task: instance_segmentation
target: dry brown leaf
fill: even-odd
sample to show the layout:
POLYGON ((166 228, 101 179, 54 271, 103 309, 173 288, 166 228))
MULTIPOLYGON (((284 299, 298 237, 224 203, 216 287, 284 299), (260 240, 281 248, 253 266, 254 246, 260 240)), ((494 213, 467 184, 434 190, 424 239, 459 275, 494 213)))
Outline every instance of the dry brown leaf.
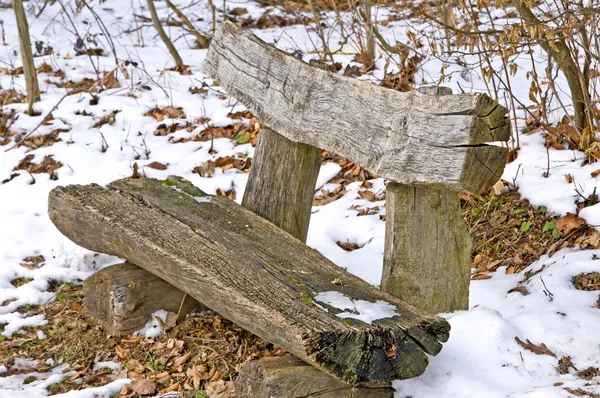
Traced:
POLYGON ((600 169, 598 169, 590 173, 592 178, 595 178, 599 176, 600 174, 600 169))
POLYGON ((599 369, 594 367, 590 367, 588 368, 578 372, 577 375, 580 378, 586 380, 590 380, 599 375, 599 369))
POLYGON ((191 354, 191 352, 188 352, 182 356, 175 358, 174 362, 173 363, 173 367, 178 367, 183 364, 190 358, 191 354))
POLYGON ((217 380, 219 381, 214 381, 206 384, 205 388, 206 388, 208 398, 231 398, 235 397, 235 388, 233 382, 231 381, 226 382, 222 380, 217 380))
POLYGON ((115 346, 115 351, 118 357, 122 360, 127 360, 128 356, 127 350, 118 345, 115 346))
POLYGON ((23 262, 19 264, 21 266, 28 269, 32 270, 36 268, 38 268, 42 266, 45 260, 44 256, 40 255, 36 255, 38 256, 29 256, 22 260, 23 262))
POLYGON ((182 391, 181 385, 180 382, 178 382, 166 388, 159 391, 159 394, 165 394, 170 392, 181 391, 182 391))
POLYGON ((47 173, 53 175, 56 170, 63 166, 61 162, 58 162, 52 158, 52 155, 48 155, 44 157, 42 161, 38 164, 32 163, 34 156, 33 154, 29 154, 19 162, 19 164, 12 170, 25 170, 33 174, 38 173, 47 173))
POLYGON ((500 195, 501 195, 505 192, 505 188, 504 184, 502 180, 498 180, 498 182, 496 182, 492 188, 494 193, 499 196, 500 195))
POLYGON ((167 169, 167 165, 164 164, 156 161, 153 162, 145 166, 146 167, 147 167, 158 170, 165 170, 167 169))
POLYGON ((564 217, 560 218, 555 224, 556 227, 562 235, 566 235, 573 230, 578 228, 582 226, 586 223, 584 219, 575 215, 571 213, 567 213, 564 217))
POLYGON ((104 76, 102 80, 103 85, 107 88, 117 88, 121 87, 115 75, 115 71, 111 71, 113 72, 104 72, 104 76))
POLYGON ((155 381, 148 379, 137 379, 130 384, 130 388, 136 393, 140 395, 146 395, 155 394, 157 385, 155 381))
POLYGON ((569 373, 569 369, 572 368, 576 371, 577 371, 577 369, 573 364, 570 356, 562 356, 558 362, 558 366, 554 368, 556 369, 558 373, 563 374, 567 374, 569 373))
POLYGON ((347 241, 346 242, 336 241, 337 245, 346 251, 353 251, 358 249, 362 247, 355 242, 351 242, 347 241))
POLYGON ((566 180, 569 184, 572 183, 573 179, 571 174, 565 174, 564 176, 566 180))
POLYGON ((523 295, 528 295, 529 293, 526 288, 525 286, 519 286, 509 290, 507 293, 519 292, 520 293, 523 295))
POLYGON ((372 201, 376 201, 375 196, 375 195, 372 191, 368 190, 363 190, 358 192, 358 195, 360 199, 364 199, 374 202, 372 201))
POLYGON ((168 106, 163 108, 155 108, 151 109, 144 114, 144 116, 154 117, 157 121, 161 122, 165 118, 182 118, 180 119, 186 118, 186 114, 183 112, 183 108, 177 107, 168 106))
POLYGON ((526 339, 526 343, 521 340, 517 337, 515 337, 515 341, 521 346, 527 350, 532 352, 538 355, 547 355, 555 357, 557 356, 543 343, 537 345, 533 343, 528 339, 526 339))
POLYGON ((479 272, 472 275, 471 279, 474 280, 481 280, 490 279, 491 277, 490 275, 485 272, 479 272))

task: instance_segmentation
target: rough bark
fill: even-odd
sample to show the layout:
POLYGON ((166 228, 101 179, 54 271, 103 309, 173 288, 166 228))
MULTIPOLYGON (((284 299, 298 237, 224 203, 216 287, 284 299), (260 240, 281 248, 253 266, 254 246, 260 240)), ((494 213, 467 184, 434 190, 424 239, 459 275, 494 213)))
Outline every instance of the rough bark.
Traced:
POLYGON ((271 359, 264 359, 248 362, 243 365, 235 382, 237 398, 269 398, 273 397, 280 398, 393 398, 394 389, 388 387, 378 388, 354 387, 340 381, 322 372, 292 356, 287 356, 271 359))
POLYGON ((507 110, 484 94, 463 94, 439 97, 416 92, 399 92, 335 74, 313 67, 265 43, 252 34, 227 21, 219 26, 211 44, 204 68, 224 88, 242 103, 268 126, 292 141, 308 144, 344 156, 375 174, 397 182, 422 184, 439 183, 455 189, 478 193, 491 187, 501 175, 504 168, 507 148, 485 146, 484 142, 508 140, 510 133, 507 110))
POLYGON ((320 164, 320 149, 308 145, 293 142, 265 126, 260 133, 242 204, 243 206, 269 221, 303 242, 305 242, 307 237, 313 197, 320 164))
POLYGON ((184 291, 221 315, 263 338, 284 348, 301 359, 346 382, 375 384, 417 376, 425 370, 428 362, 425 352, 435 356, 441 349, 441 343, 448 338, 449 324, 441 318, 425 315, 419 310, 379 290, 335 265, 317 252, 274 225, 226 198, 206 195, 185 180, 174 177, 165 181, 142 178, 114 181, 106 190, 96 185, 59 187, 50 192, 49 214, 58 229, 76 243, 91 250, 117 255, 142 267, 184 291), (366 323, 353 317, 344 320, 335 314, 341 312, 315 297, 317 293, 335 291, 355 300, 382 301, 394 305, 395 316, 366 323))
MULTIPOLYGON (((150 319, 153 312, 163 309, 172 312, 178 312, 185 293, 149 272, 133 264, 127 262, 102 269, 84 281, 85 310, 96 319, 112 335, 130 334, 142 328, 150 319)), ((200 304, 194 299, 193 308, 199 308, 200 304)))
POLYGON ((468 309, 468 304, 472 242, 463 218, 457 193, 440 186, 419 187, 390 183, 386 190, 386 228, 384 262, 381 286, 382 290, 411 304, 431 314, 468 309))
POLYGON ((154 4, 154 0, 147 0, 147 3, 155 29, 156 29, 159 36, 167 48, 170 54, 173 58, 177 66, 184 66, 183 62, 179 54, 168 35, 167 35, 162 26, 162 24, 159 18, 154 4))
POLYGON ((23 5, 22 0, 12 0, 12 5, 16 18, 19 36, 19 41, 23 66, 23 70, 26 83, 26 87, 28 98, 28 114, 33 116, 33 104, 40 100, 40 92, 38 84, 37 75, 33 58, 29 32, 29 28, 25 11, 23 5))

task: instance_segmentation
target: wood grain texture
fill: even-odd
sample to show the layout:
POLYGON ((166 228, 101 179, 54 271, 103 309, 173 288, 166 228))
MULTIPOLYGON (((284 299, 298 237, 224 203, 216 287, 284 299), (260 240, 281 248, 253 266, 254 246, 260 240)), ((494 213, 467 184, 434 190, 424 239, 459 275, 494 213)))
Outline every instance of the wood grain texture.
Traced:
POLYGON ((484 94, 463 94, 448 96, 438 96, 415 92, 399 92, 335 74, 313 67, 265 43, 252 34, 229 22, 223 22, 219 26, 211 44, 205 63, 205 71, 268 126, 292 141, 312 145, 343 156, 373 173, 396 182, 422 184, 439 183, 455 189, 478 193, 491 187, 500 177, 505 166, 506 149, 498 147, 484 150, 499 152, 499 156, 479 156, 480 144, 491 141, 505 141, 509 138, 510 130, 505 108, 484 94), (480 172, 475 174, 466 168, 474 168, 480 172), (483 162, 473 167, 473 162, 483 162))
POLYGON ((378 388, 354 387, 340 381, 320 371, 300 360, 290 355, 281 357, 270 359, 264 359, 247 362, 243 365, 235 381, 236 393, 236 398, 374 398, 392 398, 395 390, 389 387, 378 388))
POLYGON ((265 126, 260 133, 242 203, 243 206, 269 221, 303 242, 305 242, 307 236, 314 192, 320 164, 320 149, 312 146, 291 141, 265 126))
MULTIPOLYGON (((102 269, 84 281, 83 288, 85 299, 85 309, 91 315, 112 335, 130 334, 142 328, 151 318, 152 313, 162 309, 173 312, 177 312, 185 293, 151 273, 133 264, 126 262, 102 269)), ((195 300, 191 304, 191 308, 199 308, 200 304, 195 300)))
POLYGON ((418 187, 394 183, 389 183, 386 189, 386 226, 384 262, 381 285, 382 290, 411 304, 431 314, 468 309, 468 304, 472 242, 463 218, 457 193, 442 186, 418 187))
POLYGON ((107 190, 96 185, 59 187, 51 191, 49 199, 49 215, 59 230, 76 243, 91 250, 118 255, 142 267, 194 297, 211 309, 264 339, 281 346, 301 359, 346 382, 376 384, 417 376, 425 370, 428 362, 425 352, 436 355, 449 335, 449 325, 444 319, 426 315, 419 310, 383 292, 333 264, 319 253, 257 215, 223 197, 208 196, 180 177, 165 181, 141 178, 114 181, 107 190), (376 320, 369 324, 353 318, 346 321, 335 315, 336 309, 314 299, 316 292, 337 291, 355 300, 384 301, 394 305, 397 316, 376 320))

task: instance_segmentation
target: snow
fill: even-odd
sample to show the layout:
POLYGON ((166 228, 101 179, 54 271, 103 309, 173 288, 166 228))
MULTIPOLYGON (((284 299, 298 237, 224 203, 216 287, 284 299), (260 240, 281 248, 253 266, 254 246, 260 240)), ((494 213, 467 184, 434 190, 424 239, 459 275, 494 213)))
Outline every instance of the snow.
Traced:
POLYGON ((519 293, 506 293, 525 278, 525 274, 512 275, 494 274, 491 280, 473 281, 470 299, 472 310, 443 315, 448 319, 452 329, 449 341, 445 343, 441 353, 431 360, 430 366, 422 376, 413 380, 397 381, 393 385, 403 396, 424 397, 436 396, 435 391, 444 391, 444 397, 565 397, 570 396, 561 388, 566 387, 597 391, 597 387, 586 386, 589 382, 575 377, 573 373, 561 375, 553 368, 557 365, 557 358, 545 355, 537 355, 519 346, 513 338, 518 337, 523 341, 527 339, 536 344, 544 343, 557 357, 570 356, 579 370, 600 365, 600 347, 597 338, 600 332, 600 318, 595 304, 599 293, 575 290, 571 282, 572 277, 580 273, 598 270, 599 260, 593 260, 594 255, 599 255, 600 251, 563 250, 551 257, 543 256, 524 271, 538 271, 545 265, 544 270, 532 277, 525 285, 530 294, 524 296, 519 293), (553 293, 551 299, 545 292, 553 293), (559 387, 555 383, 565 383, 559 387))
POLYGON ((118 363, 111 361, 105 361, 101 362, 94 363, 93 370, 98 370, 102 369, 107 368, 114 370, 120 370, 122 367, 120 363, 118 363))
POLYGON ((345 311, 335 315, 343 319, 348 318, 356 319, 371 324, 373 321, 385 318, 390 318, 398 315, 396 312, 396 306, 384 301, 380 300, 373 302, 362 300, 355 300, 337 291, 328 291, 319 293, 314 297, 314 301, 323 303, 340 310, 345 311))
MULTIPOLYGON (((80 282, 104 267, 120 262, 117 257, 85 251, 64 237, 49 220, 47 212, 48 191, 60 185, 97 183, 101 185, 131 175, 133 163, 137 162, 143 175, 163 179, 170 175, 181 175, 209 194, 235 187, 240 204, 248 176, 233 170, 217 170, 211 179, 191 173, 193 168, 216 158, 241 154, 252 157, 254 150, 249 144, 236 146, 231 140, 222 138, 209 142, 170 143, 169 138, 187 138, 205 128, 199 125, 192 133, 182 129, 167 137, 152 134, 159 124, 182 123, 203 117, 216 127, 241 122, 230 118, 231 113, 245 109, 232 98, 221 98, 222 92, 200 69, 207 50, 193 50, 178 27, 167 28, 192 74, 187 76, 164 70, 174 64, 151 27, 128 34, 123 31, 135 27, 134 14, 147 14, 138 4, 109 0, 94 7, 113 35, 119 60, 137 61, 139 67, 127 66, 128 80, 119 71, 120 88, 106 90, 98 98, 98 105, 90 105, 91 95, 83 93, 66 97, 54 112, 51 125, 42 125, 36 134, 45 134, 57 128, 71 128, 59 134, 60 142, 34 150, 23 147, 5 152, 12 144, 0 146, 0 181, 10 177, 15 166, 29 153, 37 164, 48 154, 64 165, 55 172, 56 178, 17 170, 18 176, 0 187, 0 322, 3 338, 14 338, 25 328, 34 330, 47 322, 43 315, 19 314, 19 307, 48 304, 57 298, 50 288, 54 283, 80 282), (153 107, 182 106, 186 119, 166 119, 160 122, 143 114, 153 107), (25 257, 42 255, 46 261, 33 271, 20 265, 25 257), (93 124, 116 109, 115 122, 94 129, 93 124), (187 88, 207 84, 207 94, 194 95, 187 88), (169 166, 165 171, 143 167, 155 160, 169 166), (32 280, 16 288, 10 282, 20 277, 32 280), (85 110, 94 116, 77 114, 85 110)), ((542 258, 530 265, 527 271, 541 271, 525 282, 525 274, 505 275, 501 268, 490 280, 471 281, 470 309, 445 315, 452 327, 450 338, 439 355, 430 358, 428 370, 419 378, 394 382, 398 397, 427 398, 434 397, 567 397, 566 387, 600 393, 599 378, 583 381, 573 373, 561 375, 554 369, 560 356, 570 356, 579 370, 600 365, 600 316, 596 304, 598 293, 575 290, 570 280, 580 272, 600 271, 599 252, 570 249, 542 258), (545 345, 558 356, 536 355, 520 346, 514 337, 545 345), (530 294, 506 293, 522 282, 530 294)), ((386 224, 380 218, 386 211, 359 217, 350 207, 382 207, 384 203, 359 199, 360 183, 348 184, 346 195, 328 205, 314 207, 307 243, 338 265, 374 285, 380 284, 386 224), (362 248, 348 252, 339 247, 336 242, 355 242, 362 248)), ((600 168, 599 163, 582 166, 583 152, 546 150, 540 134, 520 135, 521 148, 518 158, 507 166, 502 179, 515 184, 523 197, 557 215, 576 212, 576 197, 590 195, 599 183, 590 173, 600 168), (569 184, 563 175, 570 174, 575 182, 569 184)), ((32 40, 51 44, 54 54, 34 58, 37 66, 45 62, 66 73, 66 82, 96 77, 88 56, 74 56, 73 37, 56 4, 50 4, 39 19, 30 18, 32 40)), ((0 376, 0 396, 27 397, 47 396, 47 387, 71 375, 62 363, 47 372, 0 376), (27 376, 37 377, 35 381, 25 385, 27 376)), ((415 76, 418 85, 437 81, 442 64, 448 63, 446 74, 453 77, 448 83, 455 91, 485 91, 485 84, 477 70, 468 70, 452 60, 431 56, 415 76)), ((60 80, 50 74, 39 74, 42 100, 34 105, 40 116, 26 116, 24 104, 10 104, 3 109, 16 109, 19 115, 11 130, 31 132, 67 91, 49 82, 60 80)), ((371 303, 351 299, 336 292, 323 292, 314 299, 345 311, 337 315, 368 321, 394 315, 393 306, 383 302, 371 303)), ((318 40, 315 32, 298 25, 254 32, 285 51, 300 49, 308 60, 318 40)), ((426 50, 430 39, 443 33, 406 18, 379 27, 382 36, 391 41, 407 42, 407 29, 420 33, 426 50)), ((8 45, 0 47, 2 67, 20 66, 17 30, 11 9, 0 9, 8 45)), ((58 395, 68 397, 110 397, 131 380, 121 379, 104 386, 58 395)), ((530 59, 517 57, 519 67, 512 84, 518 99, 529 105, 527 71, 530 59)), ((341 169, 336 163, 324 163, 317 180, 317 191, 338 186, 329 182, 341 169)), ((152 339, 163 333, 154 316, 166 320, 166 311, 158 311, 139 334, 152 339)), ((100 33, 86 9, 73 19, 81 32, 100 33)), ((201 30, 210 32, 210 10, 199 3, 192 9, 201 30)), ((0 87, 24 91, 24 77, 0 74, 0 87)), ((600 204, 583 209, 579 214, 591 225, 600 227, 600 204)), ((113 56, 91 58, 100 72, 115 68, 113 56)), ((347 44, 335 59, 347 65, 353 58, 351 44, 347 44)), ((560 74, 555 83, 563 102, 569 104, 565 79, 560 74)), ((360 78, 375 81, 382 78, 384 60, 379 59, 373 76, 366 75, 360 78)), ((250 1, 242 6, 257 18, 263 9, 250 1)), ((494 10, 497 26, 511 22, 504 19, 505 10, 494 10)), ((383 179, 371 180, 373 193, 386 189, 383 179)), ((547 61, 543 52, 535 46, 532 55, 541 63, 547 61)), ((156 2, 159 14, 166 18, 168 11, 164 2, 156 2)), ((339 42, 339 32, 331 28, 331 43, 339 42)), ((500 58, 490 60, 497 71, 503 68, 500 58)), ((388 9, 378 10, 379 21, 387 19, 388 9)), ((561 110, 550 115, 555 121, 562 117, 561 110)), ((96 367, 117 367, 112 363, 97 363, 96 367)), ((476 55, 465 56, 465 62, 477 61, 476 55)), ((0 365, 0 375, 13 370, 0 365)), ((46 335, 37 329, 37 337, 43 339, 46 335)), ((523 127, 523 112, 517 122, 523 127)))
POLYGON ((155 338, 159 336, 163 333, 163 329, 157 319, 157 317, 161 319, 165 323, 167 318, 168 312, 165 310, 158 310, 152 314, 151 319, 147 322, 143 328, 134 332, 134 335, 139 335, 145 338, 155 338))

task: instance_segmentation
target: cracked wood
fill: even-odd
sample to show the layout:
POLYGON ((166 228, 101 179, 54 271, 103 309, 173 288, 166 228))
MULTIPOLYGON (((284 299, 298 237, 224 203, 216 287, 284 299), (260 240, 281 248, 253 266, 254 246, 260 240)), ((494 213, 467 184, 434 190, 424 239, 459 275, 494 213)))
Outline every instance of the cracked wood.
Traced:
POLYGON ((484 94, 465 94, 438 96, 417 92, 400 92, 377 86, 371 83, 341 76, 311 66, 262 41, 254 35, 229 22, 223 22, 219 26, 210 46, 204 68, 220 85, 271 128, 292 141, 308 144, 341 155, 379 176, 406 184, 443 184, 453 189, 478 193, 489 189, 500 177, 505 165, 507 149, 495 146, 487 146, 484 142, 509 140, 510 128, 505 108, 484 94))
POLYGON ((423 373, 428 363, 427 354, 436 355, 449 336, 449 325, 444 319, 429 315, 383 292, 332 263, 319 253, 252 212, 223 197, 206 195, 186 180, 174 177, 164 181, 143 178, 114 181, 106 189, 96 185, 57 187, 49 195, 49 216, 61 232, 78 244, 91 250, 120 256, 165 280, 237 324, 286 350, 312 365, 348 383, 375 385, 387 384, 390 380, 415 377, 423 373), (315 294, 326 291, 338 291, 354 300, 385 301, 395 306, 397 316, 376 320, 369 324, 356 319, 344 320, 335 315, 336 309, 321 301, 315 306, 315 294))

